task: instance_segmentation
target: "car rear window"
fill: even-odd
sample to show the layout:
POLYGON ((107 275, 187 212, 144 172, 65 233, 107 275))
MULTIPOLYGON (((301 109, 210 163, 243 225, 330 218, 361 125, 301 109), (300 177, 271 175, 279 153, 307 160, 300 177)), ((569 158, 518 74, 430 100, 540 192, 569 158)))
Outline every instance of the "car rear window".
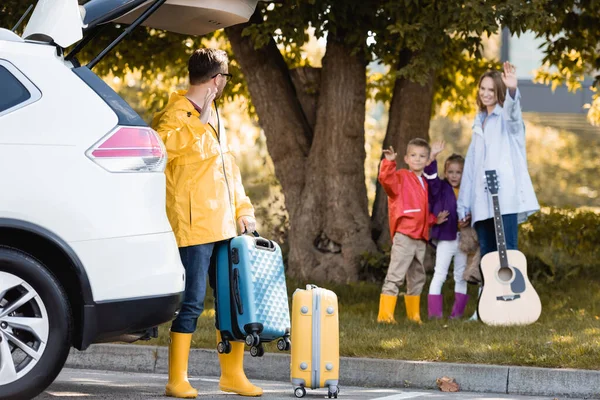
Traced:
POLYGON ((31 98, 31 94, 27 89, 7 68, 0 64, 0 86, 2 89, 0 92, 0 113, 24 102, 31 98))
POLYGON ((107 84, 84 65, 83 67, 74 68, 73 72, 78 76, 93 90, 98 94, 115 113, 118 118, 118 124, 124 126, 147 126, 143 119, 107 84))

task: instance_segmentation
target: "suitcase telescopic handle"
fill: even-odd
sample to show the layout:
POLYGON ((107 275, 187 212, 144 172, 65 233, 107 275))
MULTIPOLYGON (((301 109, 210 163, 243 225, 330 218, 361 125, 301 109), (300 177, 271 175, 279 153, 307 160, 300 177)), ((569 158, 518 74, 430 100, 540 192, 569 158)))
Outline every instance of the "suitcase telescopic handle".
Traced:
POLYGON ((233 276, 233 280, 234 298, 238 312, 238 314, 242 315, 243 313, 243 307, 240 294, 239 272, 239 270, 235 268, 233 276))
POLYGON ((258 247, 273 251, 275 250, 275 246, 273 242, 267 239, 260 237, 259 233, 256 230, 252 232, 251 233, 244 230, 244 234, 248 234, 254 236, 255 242, 256 247, 258 247))
POLYGON ((271 251, 275 250, 275 246, 272 241, 262 238, 255 238, 255 243, 257 247, 260 247, 271 251))

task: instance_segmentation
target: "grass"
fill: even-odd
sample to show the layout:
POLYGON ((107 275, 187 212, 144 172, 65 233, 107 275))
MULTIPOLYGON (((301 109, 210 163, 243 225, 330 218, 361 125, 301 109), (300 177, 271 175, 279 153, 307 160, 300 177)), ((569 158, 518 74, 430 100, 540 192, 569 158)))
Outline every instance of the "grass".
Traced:
MULTIPOLYGON (((578 278, 556 284, 533 283, 543 303, 542 315, 536 323, 525 327, 491 327, 478 322, 440 320, 427 322, 426 294, 422 295, 421 306, 422 326, 406 322, 403 298, 399 298, 395 316, 399 323, 395 325, 376 324, 380 286, 368 283, 345 285, 330 284, 322 285, 338 293, 340 313, 340 352, 342 356, 467 363, 591 369, 600 369, 600 280, 578 278)), ((215 348, 214 310, 211 296, 207 296, 206 309, 198 321, 198 327, 193 337, 192 347, 215 348)), ((449 279, 444 286, 444 315, 449 315, 453 298, 453 282, 449 279)), ((159 338, 140 343, 152 345, 168 345, 168 323, 159 328, 159 338)), ((469 291, 472 296, 465 315, 470 316, 476 308, 474 297, 477 288, 470 286, 469 291)), ((296 287, 305 286, 288 280, 290 295, 296 287)), ((267 344, 266 351, 277 352, 274 344, 267 344)))

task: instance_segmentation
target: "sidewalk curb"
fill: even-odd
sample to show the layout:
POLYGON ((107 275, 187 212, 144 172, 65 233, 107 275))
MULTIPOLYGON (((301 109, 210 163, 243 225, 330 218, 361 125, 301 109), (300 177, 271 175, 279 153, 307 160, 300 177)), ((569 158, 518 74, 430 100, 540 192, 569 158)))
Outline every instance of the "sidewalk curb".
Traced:
MULTIPOLYGON (((455 378, 462 391, 547 396, 575 397, 600 399, 600 371, 466 364, 342 357, 340 361, 340 385, 374 387, 436 389, 436 379, 445 376, 455 378)), ((92 346, 83 352, 72 349, 65 366, 71 368, 167 374, 168 364, 168 348, 161 346, 100 344, 92 346)), ((247 351, 244 364, 248 378, 289 382, 290 360, 289 354, 279 354, 267 353, 260 359, 251 357, 247 351)), ((193 376, 218 376, 220 372, 216 349, 192 349, 190 353, 189 366, 189 374, 193 376)))

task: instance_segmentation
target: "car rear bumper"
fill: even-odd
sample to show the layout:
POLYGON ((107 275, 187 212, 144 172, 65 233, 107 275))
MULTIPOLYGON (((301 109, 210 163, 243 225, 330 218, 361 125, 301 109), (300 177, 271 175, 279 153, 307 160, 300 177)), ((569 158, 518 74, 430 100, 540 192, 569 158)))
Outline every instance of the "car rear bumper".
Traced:
POLYGON ((69 243, 85 268, 92 294, 93 300, 84 304, 78 336, 73 345, 82 351, 93 343, 112 341, 133 341, 148 335, 149 329, 173 319, 180 308, 185 287, 185 273, 174 236, 172 232, 130 236, 115 238, 74 242, 69 243))
POLYGON ((171 320, 175 317, 179 310, 183 297, 183 292, 161 296, 100 302, 93 305, 85 306, 84 313, 85 325, 82 334, 82 340, 80 346, 80 351, 86 348, 93 343, 123 340, 132 341, 145 337, 149 329, 171 320))

